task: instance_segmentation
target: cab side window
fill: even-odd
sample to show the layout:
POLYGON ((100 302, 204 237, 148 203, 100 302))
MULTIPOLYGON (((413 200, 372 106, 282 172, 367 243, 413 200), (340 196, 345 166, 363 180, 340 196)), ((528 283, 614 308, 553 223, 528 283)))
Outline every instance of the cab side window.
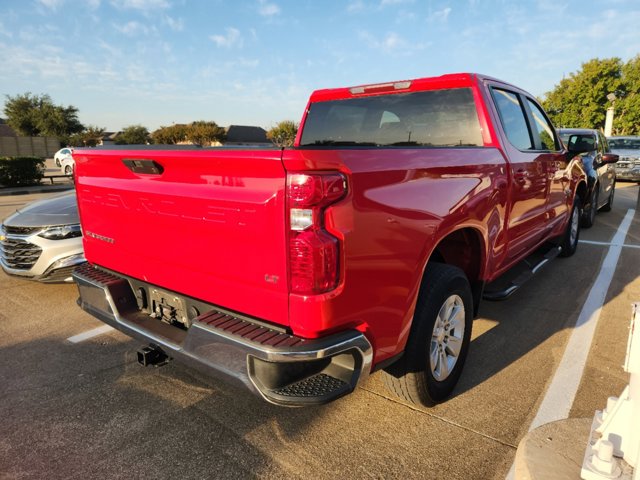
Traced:
POLYGON ((551 151, 556 151, 560 150, 559 143, 556 138, 554 128, 538 105, 529 99, 527 99, 528 106, 533 117, 533 134, 535 138, 536 149, 539 149, 551 151))
POLYGON ((519 150, 532 150, 534 147, 527 124, 525 111, 518 95, 509 91, 497 88, 492 88, 493 96, 504 130, 510 143, 519 150))

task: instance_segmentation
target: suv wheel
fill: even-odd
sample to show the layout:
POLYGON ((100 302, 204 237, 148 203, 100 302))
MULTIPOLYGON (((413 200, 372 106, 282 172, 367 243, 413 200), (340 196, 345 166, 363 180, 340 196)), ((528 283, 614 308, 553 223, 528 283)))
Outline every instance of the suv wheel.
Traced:
POLYGON ((590 198, 590 208, 584 211, 581 226, 585 228, 589 228, 593 226, 595 219, 597 211, 598 200, 599 196, 598 193, 600 185, 596 184, 590 198))
POLYGON ((447 398, 457 383, 462 371, 469 347, 473 314, 473 304, 471 290, 467 277, 462 270, 454 266, 431 262, 427 267, 416 307, 411 333, 403 357, 384 371, 384 382, 389 390, 401 398, 413 403, 431 406, 447 398))
POLYGON ((615 182, 613 182, 611 188, 607 202, 601 209, 601 211, 606 212, 607 212, 611 211, 615 194, 615 186, 616 186, 615 182))

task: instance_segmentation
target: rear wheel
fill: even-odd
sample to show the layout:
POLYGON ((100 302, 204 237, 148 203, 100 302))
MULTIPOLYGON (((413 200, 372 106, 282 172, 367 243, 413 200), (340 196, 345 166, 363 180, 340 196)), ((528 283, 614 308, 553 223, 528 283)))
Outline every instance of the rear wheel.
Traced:
POLYGON ((611 211, 613 203, 615 192, 615 181, 612 185, 607 202, 601 209, 601 211, 606 212, 607 212, 611 211))
POLYGON ((590 208, 583 213, 581 227, 588 228, 592 227, 595 221, 597 210, 597 206, 599 197, 598 193, 600 185, 596 184, 590 198, 590 208))
POLYGON ((398 396, 412 403, 431 406, 443 400, 450 395, 460 377, 469 347, 472 324, 473 304, 470 285, 463 271, 456 267, 438 263, 430 263, 427 267, 423 284, 419 296, 411 332, 403 358, 384 371, 384 381, 388 389, 398 396))
POLYGON ((581 210, 581 202, 580 197, 576 194, 568 223, 560 244, 562 248, 560 255, 564 257, 572 256, 576 251, 579 238, 581 210))
POLYGON ((71 175, 73 174, 73 170, 71 166, 70 165, 66 165, 64 171, 65 175, 71 175))

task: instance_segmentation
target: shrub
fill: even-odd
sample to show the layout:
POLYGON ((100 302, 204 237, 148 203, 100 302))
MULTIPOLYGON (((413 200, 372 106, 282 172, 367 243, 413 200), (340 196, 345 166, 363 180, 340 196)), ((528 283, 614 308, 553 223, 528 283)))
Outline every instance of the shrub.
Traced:
POLYGON ((24 186, 39 184, 45 173, 45 161, 37 157, 0 157, 0 185, 9 187, 24 186))

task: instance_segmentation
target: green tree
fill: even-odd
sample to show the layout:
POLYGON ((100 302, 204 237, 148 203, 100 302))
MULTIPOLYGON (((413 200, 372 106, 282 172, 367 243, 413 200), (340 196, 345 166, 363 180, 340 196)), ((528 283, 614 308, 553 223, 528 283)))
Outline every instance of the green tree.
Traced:
POLYGON ((285 147, 292 146, 294 143, 299 125, 295 121, 286 120, 280 122, 266 133, 267 138, 276 145, 280 147, 285 147))
POLYGON ((70 106, 55 105, 48 94, 34 95, 29 92, 14 96, 6 95, 4 111, 8 123, 15 131, 24 136, 55 136, 64 141, 74 134, 81 132, 84 128, 78 119, 78 108, 70 106))
POLYGON ((162 126, 154 131, 151 135, 154 143, 159 144, 176 144, 187 140, 187 133, 188 129, 187 125, 181 124, 166 126, 162 126))
POLYGON ((606 109, 609 103, 607 96, 610 92, 622 96, 624 92, 622 73, 623 64, 620 58, 600 59, 596 58, 582 64, 581 70, 570 74, 568 78, 564 78, 552 91, 545 94, 542 104, 556 127, 587 128, 604 128, 606 109))
POLYGON ((121 145, 125 145, 146 144, 150 143, 151 138, 147 128, 141 125, 133 125, 125 127, 121 132, 119 132, 116 136, 114 140, 116 144, 121 145))
POLYGON ((186 138, 194 144, 204 146, 209 146, 217 142, 222 142, 225 138, 225 130, 212 121, 195 121, 187 126, 186 138))
POLYGON ((613 135, 640 135, 640 54, 634 58, 628 61, 622 68, 622 74, 624 90, 623 95, 615 94, 620 97, 614 102, 615 113, 613 125, 613 135))
POLYGON ((73 135, 69 139, 69 144, 73 146, 82 147, 94 147, 100 144, 106 129, 95 126, 90 125, 81 132, 73 135))

